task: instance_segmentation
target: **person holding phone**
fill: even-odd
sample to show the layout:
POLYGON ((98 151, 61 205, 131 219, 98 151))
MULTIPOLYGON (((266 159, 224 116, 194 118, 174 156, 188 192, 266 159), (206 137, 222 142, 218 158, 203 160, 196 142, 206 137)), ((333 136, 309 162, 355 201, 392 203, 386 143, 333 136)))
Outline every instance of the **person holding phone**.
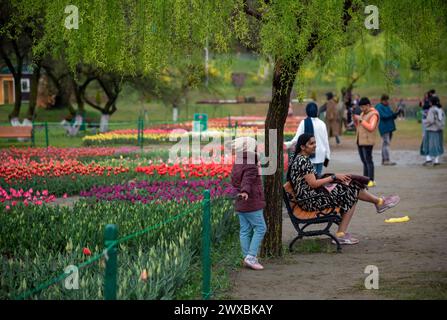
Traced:
POLYGON ((370 182, 368 183, 368 187, 372 187, 376 186, 374 178, 373 148, 376 142, 377 131, 380 119, 378 111, 372 106, 370 100, 366 97, 362 97, 359 102, 359 105, 362 111, 361 115, 355 115, 354 119, 357 130, 356 131, 356 141, 360 158, 363 164, 363 175, 370 178, 370 182))

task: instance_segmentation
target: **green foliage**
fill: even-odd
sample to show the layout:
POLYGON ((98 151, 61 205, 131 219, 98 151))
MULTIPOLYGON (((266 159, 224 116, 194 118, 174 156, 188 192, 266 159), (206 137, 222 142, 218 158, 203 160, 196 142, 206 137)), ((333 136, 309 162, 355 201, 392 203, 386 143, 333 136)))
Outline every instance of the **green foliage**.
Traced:
MULTIPOLYGON (((2 268, 0 279, 0 297, 4 299, 14 297, 53 277, 59 276, 68 265, 78 265, 88 259, 82 252, 84 247, 90 248, 94 255, 103 251, 103 228, 106 223, 118 224, 120 237, 160 223, 178 214, 186 213, 186 215, 157 229, 122 243, 118 247, 119 278, 118 299, 173 299, 190 277, 189 272, 193 258, 199 253, 201 230, 201 203, 187 205, 170 202, 159 205, 130 204, 121 202, 98 202, 80 201, 71 209, 64 207, 16 207, 7 213, 0 212, 0 226, 2 237, 0 248, 2 268), (140 280, 140 274, 145 268, 149 274, 146 282, 140 280)), ((80 269, 80 289, 71 291, 64 288, 63 283, 56 284, 30 298, 37 299, 102 299, 102 284, 104 272, 104 260, 80 269)), ((232 212, 232 205, 228 200, 218 199, 212 207, 212 243, 222 243, 229 233, 234 233, 237 223, 232 212)))

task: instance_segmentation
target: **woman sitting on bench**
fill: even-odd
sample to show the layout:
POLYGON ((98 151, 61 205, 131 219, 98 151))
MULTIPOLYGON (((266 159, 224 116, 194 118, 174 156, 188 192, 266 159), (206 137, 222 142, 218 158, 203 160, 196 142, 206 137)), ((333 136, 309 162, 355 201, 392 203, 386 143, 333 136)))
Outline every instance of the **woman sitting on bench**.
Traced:
POLYGON ((289 167, 287 175, 287 179, 292 185, 297 201, 297 205, 302 209, 306 211, 323 211, 329 208, 338 208, 338 212, 342 215, 342 220, 339 226, 336 236, 341 244, 357 244, 359 241, 346 232, 351 219, 354 213, 355 207, 358 200, 369 202, 375 205, 377 213, 382 213, 388 209, 397 205, 400 200, 399 196, 376 197, 365 190, 367 188, 351 182, 350 174, 335 174, 321 179, 317 179, 315 170, 309 158, 315 152, 316 146, 315 138, 312 134, 304 133, 298 139, 296 146, 294 157, 289 167))

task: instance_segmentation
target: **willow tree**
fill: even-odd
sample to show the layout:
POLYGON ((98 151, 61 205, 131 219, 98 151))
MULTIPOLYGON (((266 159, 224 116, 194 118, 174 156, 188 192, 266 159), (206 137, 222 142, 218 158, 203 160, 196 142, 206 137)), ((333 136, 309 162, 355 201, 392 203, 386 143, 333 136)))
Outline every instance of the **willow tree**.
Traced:
MULTIPOLYGON (((66 1, 52 0, 46 3, 45 38, 40 47, 52 47, 54 54, 63 50, 72 69, 80 62, 96 66, 104 70, 130 76, 140 74, 158 74, 170 66, 195 56, 202 55, 205 46, 217 53, 229 51, 234 40, 250 43, 255 42, 260 55, 273 58, 275 64, 272 81, 272 96, 266 119, 266 130, 277 129, 277 141, 270 141, 266 133, 266 150, 274 142, 278 167, 275 174, 266 177, 265 182, 266 207, 265 212, 268 230, 263 246, 263 255, 281 255, 282 215, 282 154, 283 132, 291 92, 297 75, 308 59, 317 57, 323 62, 343 48, 354 43, 369 31, 365 26, 365 7, 368 1, 356 0, 244 0, 97 0, 74 0, 69 2, 79 10, 79 28, 67 28, 71 20, 76 19, 76 10, 65 12, 66 1)), ((408 44, 420 61, 433 50, 436 50, 439 39, 445 34, 447 3, 443 0, 375 0, 379 13, 379 22, 382 32, 390 34, 408 44)))

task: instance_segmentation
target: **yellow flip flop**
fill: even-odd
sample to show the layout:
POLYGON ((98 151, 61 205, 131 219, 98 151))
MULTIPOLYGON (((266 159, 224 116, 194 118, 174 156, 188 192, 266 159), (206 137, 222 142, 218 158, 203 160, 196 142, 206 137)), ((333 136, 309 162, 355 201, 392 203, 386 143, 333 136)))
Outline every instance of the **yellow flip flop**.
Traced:
POLYGON ((396 223, 407 222, 411 219, 407 216, 403 216, 405 217, 395 218, 390 218, 385 220, 385 223, 396 223))

